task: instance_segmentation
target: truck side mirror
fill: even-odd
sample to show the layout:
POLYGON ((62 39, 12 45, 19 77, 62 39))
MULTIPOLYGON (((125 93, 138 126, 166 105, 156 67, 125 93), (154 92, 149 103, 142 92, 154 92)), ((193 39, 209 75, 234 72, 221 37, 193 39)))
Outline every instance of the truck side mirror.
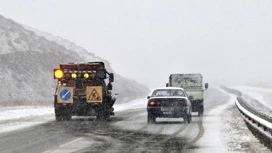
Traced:
POLYGON ((112 90, 112 84, 110 83, 109 82, 107 86, 108 90, 112 90))
POLYGON ((166 83, 166 87, 169 87, 169 83, 166 83))
POLYGON ((114 82, 114 75, 115 74, 111 73, 109 75, 109 82, 114 82))
POLYGON ((205 83, 205 89, 208 89, 208 83, 205 83))

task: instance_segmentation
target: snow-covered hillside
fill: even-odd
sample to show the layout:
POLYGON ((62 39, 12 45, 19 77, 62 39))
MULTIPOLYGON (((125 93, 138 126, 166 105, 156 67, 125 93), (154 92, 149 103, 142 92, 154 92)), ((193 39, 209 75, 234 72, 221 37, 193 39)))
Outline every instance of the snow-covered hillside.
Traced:
MULTIPOLYGON (((80 47, 68 41, 63 39, 35 29, 24 26, 0 15, 0 73, 0 104, 5 105, 44 104, 53 104, 53 95, 55 91, 55 86, 56 82, 53 78, 53 69, 58 68, 59 63, 72 62, 104 61, 109 72, 114 72, 110 66, 109 62, 100 58, 80 47)), ((114 92, 119 92, 118 102, 124 102, 128 96, 131 99, 144 97, 150 92, 146 87, 141 85, 134 81, 124 78, 116 73, 115 81, 113 84, 114 92)))

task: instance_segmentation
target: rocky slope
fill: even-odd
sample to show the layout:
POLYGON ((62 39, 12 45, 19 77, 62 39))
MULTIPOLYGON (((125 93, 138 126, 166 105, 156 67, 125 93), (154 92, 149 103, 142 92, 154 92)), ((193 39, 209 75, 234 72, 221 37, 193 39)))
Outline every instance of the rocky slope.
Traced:
POLYGON ((0 15, 0 92, 0 105, 6 105, 45 104, 53 104, 53 96, 55 89, 56 82, 53 78, 53 69, 58 68, 59 63, 74 62, 104 61, 108 70, 115 73, 114 91, 119 93, 118 102, 119 103, 125 102, 132 99, 144 97, 149 93, 149 89, 132 80, 130 80, 119 75, 114 72, 108 61, 106 61, 100 58, 80 47, 66 40, 35 29, 24 26, 0 15))

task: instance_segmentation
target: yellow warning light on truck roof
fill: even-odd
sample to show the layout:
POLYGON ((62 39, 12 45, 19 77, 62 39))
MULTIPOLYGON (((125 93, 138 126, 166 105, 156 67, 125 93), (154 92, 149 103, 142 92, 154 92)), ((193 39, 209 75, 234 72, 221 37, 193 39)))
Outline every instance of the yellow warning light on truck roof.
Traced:
POLYGON ((57 79, 61 79, 63 76, 63 71, 59 69, 56 69, 54 72, 54 78, 57 79))
POLYGON ((89 78, 89 74, 87 73, 85 73, 84 76, 84 78, 88 79, 89 78))
POLYGON ((72 73, 71 76, 74 80, 77 76, 76 73, 72 73))

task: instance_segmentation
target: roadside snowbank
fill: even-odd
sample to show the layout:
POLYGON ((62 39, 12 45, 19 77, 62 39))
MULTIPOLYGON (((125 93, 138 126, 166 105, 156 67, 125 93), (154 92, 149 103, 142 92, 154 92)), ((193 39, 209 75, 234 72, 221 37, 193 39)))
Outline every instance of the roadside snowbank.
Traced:
POLYGON ((36 125, 51 121, 54 119, 54 111, 53 107, 45 107, 43 106, 39 107, 35 106, 19 106, 17 107, 0 107, 0 133, 13 131, 28 127, 35 125, 36 125))
POLYGON ((31 117, 42 116, 52 114, 54 113, 54 109, 52 107, 48 107, 40 106, 41 107, 33 106, 20 106, 18 107, 1 107, 0 110, 0 122, 4 121, 17 119, 22 118, 31 117))

